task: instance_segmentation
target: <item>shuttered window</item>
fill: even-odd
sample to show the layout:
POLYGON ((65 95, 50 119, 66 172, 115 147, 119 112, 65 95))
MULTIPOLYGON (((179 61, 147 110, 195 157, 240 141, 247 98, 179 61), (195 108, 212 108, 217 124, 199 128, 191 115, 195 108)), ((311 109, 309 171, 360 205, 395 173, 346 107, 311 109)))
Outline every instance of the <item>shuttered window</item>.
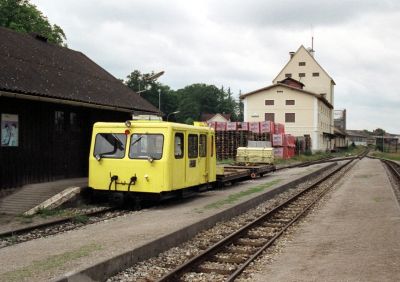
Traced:
POLYGON ((265 113, 265 121, 273 121, 273 122, 275 121, 274 117, 274 113, 265 113))
POLYGON ((295 113, 285 113, 285 122, 290 123, 294 123, 295 121, 295 113))

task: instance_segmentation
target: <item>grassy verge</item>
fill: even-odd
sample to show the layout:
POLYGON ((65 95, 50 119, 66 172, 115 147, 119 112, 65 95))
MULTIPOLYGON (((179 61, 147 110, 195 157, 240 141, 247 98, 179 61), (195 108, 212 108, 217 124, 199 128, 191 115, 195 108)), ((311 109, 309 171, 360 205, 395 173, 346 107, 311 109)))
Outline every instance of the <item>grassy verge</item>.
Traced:
POLYGON ((394 153, 386 153, 378 151, 373 151, 375 152, 370 153, 370 155, 375 157, 387 159, 396 161, 400 161, 400 152, 394 153))
POLYGON ((353 147, 349 146, 346 150, 343 150, 339 152, 316 152, 312 154, 303 154, 297 155, 290 159, 285 160, 281 159, 275 159, 275 163, 278 164, 288 165, 294 163, 300 163, 304 162, 313 161, 330 157, 343 157, 354 156, 358 154, 359 154, 365 150, 365 147, 361 146, 357 146, 353 147))
POLYGON ((41 273, 48 272, 52 270, 63 266, 67 263, 74 260, 84 257, 89 256, 91 253, 102 249, 103 248, 99 245, 95 243, 83 246, 76 250, 63 253, 58 255, 54 255, 41 260, 34 261, 31 265, 12 271, 7 272, 0 275, 0 281, 22 281, 30 277, 34 277, 41 273))

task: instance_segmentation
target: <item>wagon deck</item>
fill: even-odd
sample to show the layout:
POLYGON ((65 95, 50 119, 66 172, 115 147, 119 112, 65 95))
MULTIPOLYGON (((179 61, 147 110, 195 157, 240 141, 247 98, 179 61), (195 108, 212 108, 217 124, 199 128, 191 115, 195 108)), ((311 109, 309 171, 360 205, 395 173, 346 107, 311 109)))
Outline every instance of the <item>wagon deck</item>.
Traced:
POLYGON ((246 178, 255 178, 258 176, 262 176, 270 172, 275 171, 276 168, 275 165, 269 164, 258 164, 256 165, 229 165, 223 167, 223 173, 217 173, 216 179, 218 183, 223 184, 227 182, 230 182, 246 178))

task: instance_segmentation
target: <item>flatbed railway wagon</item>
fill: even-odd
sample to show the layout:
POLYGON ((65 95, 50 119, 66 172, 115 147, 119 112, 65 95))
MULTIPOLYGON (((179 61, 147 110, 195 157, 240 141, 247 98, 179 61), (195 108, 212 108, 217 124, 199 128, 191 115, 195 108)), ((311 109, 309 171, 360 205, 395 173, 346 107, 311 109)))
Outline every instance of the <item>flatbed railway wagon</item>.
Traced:
POLYGON ((127 121, 123 123, 94 123, 89 160, 89 187, 97 191, 123 195, 137 200, 145 198, 160 199, 179 195, 188 190, 197 190, 216 182, 216 159, 214 130, 205 126, 194 126, 176 123, 151 120, 147 121, 127 121))

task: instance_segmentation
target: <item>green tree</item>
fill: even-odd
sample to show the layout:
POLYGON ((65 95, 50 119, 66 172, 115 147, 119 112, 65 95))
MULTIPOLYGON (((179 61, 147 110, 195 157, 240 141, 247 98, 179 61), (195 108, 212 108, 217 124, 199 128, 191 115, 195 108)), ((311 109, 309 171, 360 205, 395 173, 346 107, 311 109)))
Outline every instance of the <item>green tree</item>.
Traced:
POLYGON ((204 113, 216 113, 219 111, 217 109, 219 101, 219 97, 221 94, 220 90, 216 87, 212 85, 200 84, 193 84, 181 89, 177 90, 177 96, 179 103, 178 109, 180 112, 178 121, 183 122, 187 122, 191 120, 200 120, 201 114, 204 113))
POLYGON ((51 25, 46 17, 38 10, 36 6, 32 4, 27 0, 0 0, 0 26, 6 27, 22 33, 37 33, 47 38, 49 42, 59 45, 66 46, 66 37, 62 28, 55 24, 51 25))
POLYGON ((377 136, 381 136, 386 134, 386 131, 380 128, 376 128, 378 129, 373 130, 373 134, 377 136))
POLYGON ((244 121, 244 105, 242 99, 240 99, 240 97, 242 94, 241 89, 239 92, 238 112, 238 121, 244 121))
POLYGON ((231 91, 230 87, 228 87, 227 91, 224 91, 224 89, 222 86, 217 109, 218 114, 219 113, 223 113, 230 114, 231 116, 231 120, 234 121, 238 121, 238 104, 235 100, 231 91))
MULTIPOLYGON (((142 74, 139 70, 135 70, 130 74, 129 74, 124 82, 126 85, 157 108, 161 105, 160 110, 164 115, 164 119, 169 115, 167 114, 177 111, 178 107, 177 99, 175 91, 171 90, 169 86, 162 84, 151 78, 155 74, 154 72, 142 74)), ((171 116, 171 120, 175 120, 177 118, 175 116, 171 116)))
POLYGON ((212 113, 210 114, 220 113, 231 114, 231 120, 238 120, 240 113, 240 109, 229 87, 226 92, 222 86, 220 90, 216 86, 199 83, 190 85, 176 91, 171 90, 169 86, 160 83, 151 78, 155 73, 142 73, 138 70, 134 70, 127 78, 124 83, 133 90, 141 95, 145 99, 158 108, 160 101, 161 109, 164 115, 164 119, 168 119, 172 121, 178 121, 184 123, 191 124, 195 121, 198 121, 203 113, 212 113), (172 116, 168 114, 178 111, 180 112, 172 116))

